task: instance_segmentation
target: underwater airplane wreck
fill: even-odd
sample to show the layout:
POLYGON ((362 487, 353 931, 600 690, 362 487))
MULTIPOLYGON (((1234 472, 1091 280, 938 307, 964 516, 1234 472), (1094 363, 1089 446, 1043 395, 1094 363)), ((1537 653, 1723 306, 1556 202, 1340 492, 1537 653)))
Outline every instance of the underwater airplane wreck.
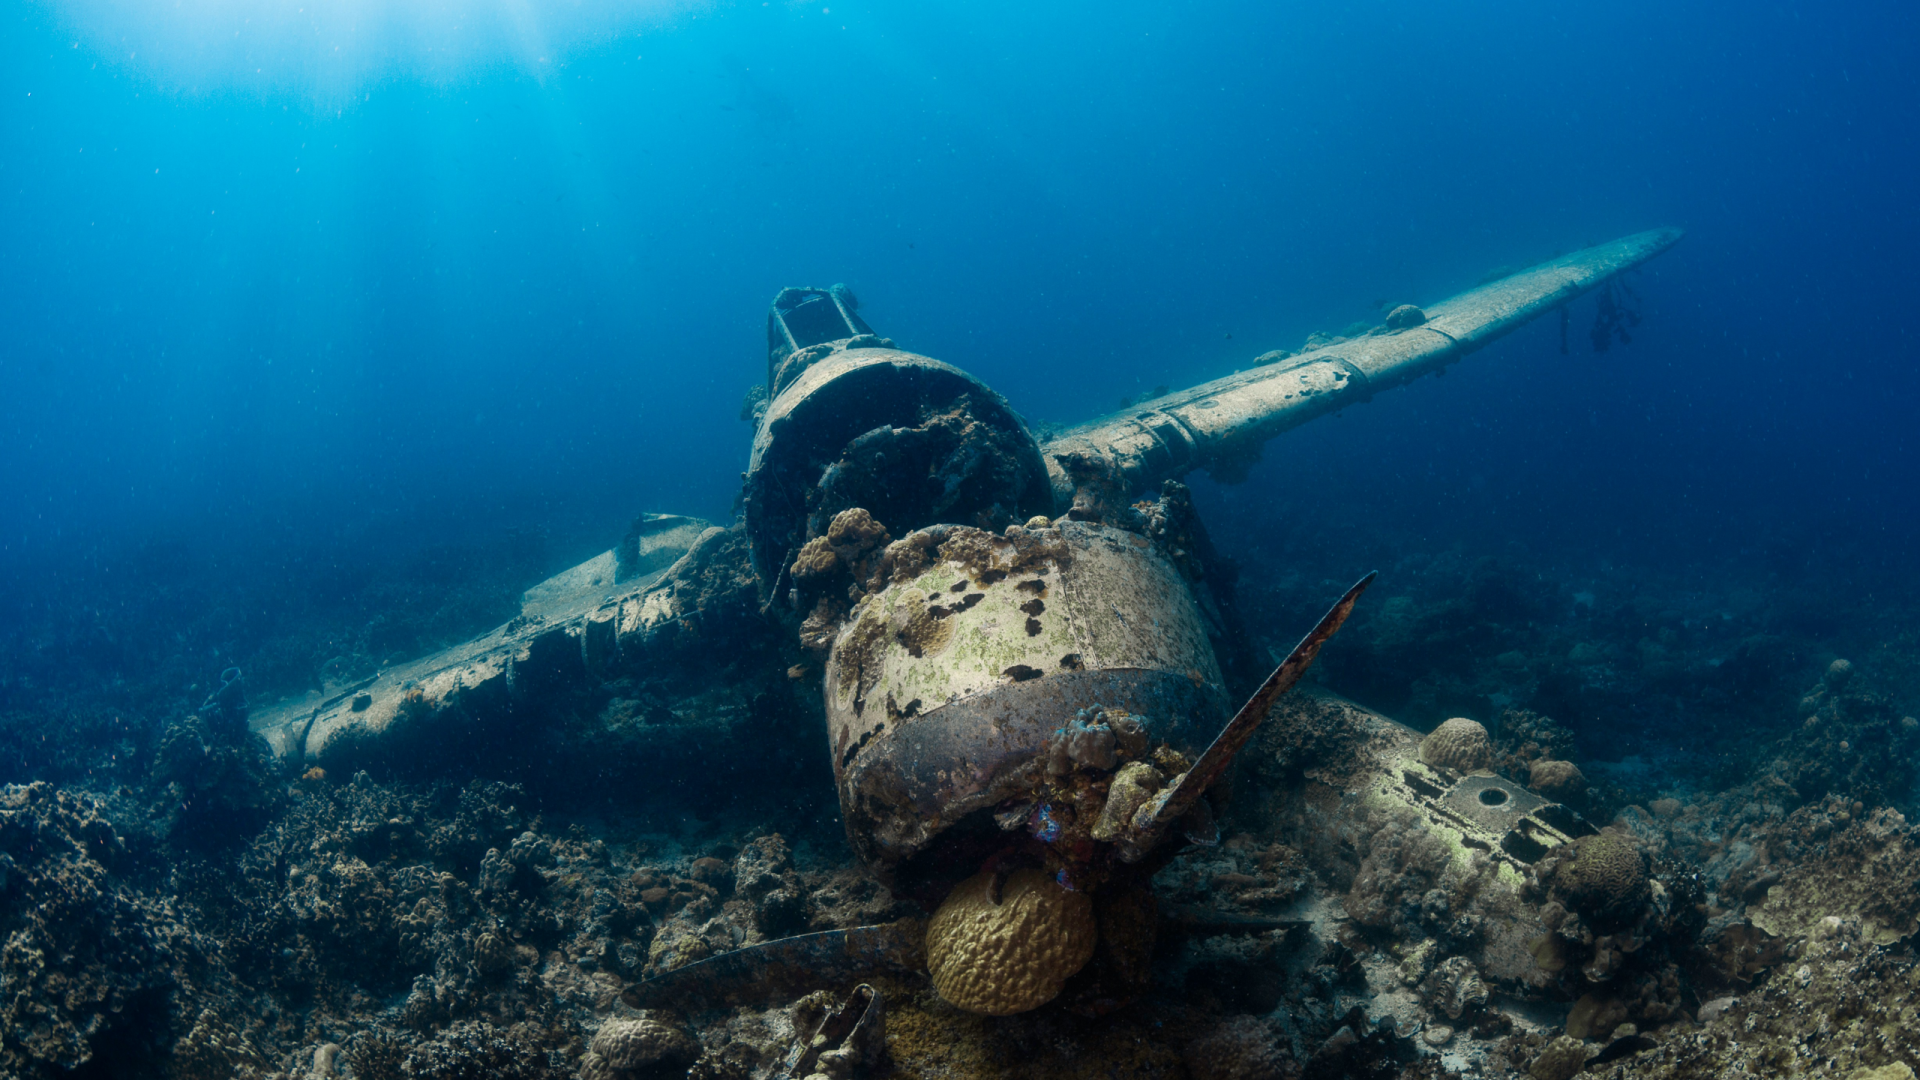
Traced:
MULTIPOLYGON (((1448 902, 1478 929, 1413 977, 1456 1018, 1493 985, 1541 987, 1574 971, 1600 984, 1657 950, 1684 907, 1627 842, 1595 829, 1561 799, 1550 767, 1524 787, 1492 772, 1486 731, 1462 719, 1427 735, 1299 681, 1373 577, 1347 591, 1264 680, 1233 616, 1231 589, 1179 478, 1196 469, 1231 476, 1281 432, 1443 369, 1497 338, 1615 280, 1676 244, 1681 231, 1661 228, 1577 251, 1422 308, 1403 304, 1372 331, 1295 354, 1267 354, 1239 373, 1150 399, 1040 440, 1001 396, 956 366, 901 350, 866 324, 845 287, 782 290, 770 310, 768 369, 736 524, 649 514, 615 547, 527 591, 519 617, 458 647, 254 712, 250 721, 284 762, 339 767, 395 746, 430 748, 511 722, 517 703, 647 666, 666 648, 727 649, 732 626, 714 603, 717 593, 751 597, 754 616, 794 638, 809 659, 789 674, 818 683, 828 754, 850 846, 870 877, 931 916, 761 941, 651 972, 624 992, 633 1008, 748 998, 767 989, 853 991, 800 1038, 778 1076, 857 1075, 884 1056, 885 998, 868 974, 923 971, 943 1000, 968 1013, 1007 1017, 1046 1007, 1099 1017, 1146 992, 1155 937, 1169 924, 1212 935, 1284 929, 1297 922, 1198 911, 1157 901, 1153 879, 1184 853, 1219 843, 1215 804, 1237 753, 1253 739, 1290 749, 1289 780, 1268 804, 1308 858, 1338 859, 1341 836, 1402 833, 1464 883, 1448 902)), ((607 1076, 641 1075, 621 1042, 646 1043, 649 1020, 623 1020, 596 1039, 588 1070, 607 1076)))

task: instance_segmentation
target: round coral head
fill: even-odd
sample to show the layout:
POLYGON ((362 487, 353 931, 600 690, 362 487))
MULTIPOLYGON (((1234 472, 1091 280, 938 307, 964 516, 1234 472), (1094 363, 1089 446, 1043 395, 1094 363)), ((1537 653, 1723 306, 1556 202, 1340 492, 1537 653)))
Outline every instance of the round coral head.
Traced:
POLYGON ((1067 890, 1042 871, 1023 868, 1005 878, 998 904, 992 899, 993 874, 983 872, 956 887, 931 920, 926 939, 929 968, 936 991, 949 1003, 968 1011, 990 1015, 1010 1015, 1033 1009, 1057 997, 1067 980, 1082 969, 1093 955, 1097 934, 1091 901, 1086 894, 1067 890))
POLYGON ((1490 739, 1484 726, 1468 718, 1453 718, 1447 720, 1424 738, 1420 746, 1420 758, 1429 764, 1468 773, 1489 768, 1492 758, 1490 739))

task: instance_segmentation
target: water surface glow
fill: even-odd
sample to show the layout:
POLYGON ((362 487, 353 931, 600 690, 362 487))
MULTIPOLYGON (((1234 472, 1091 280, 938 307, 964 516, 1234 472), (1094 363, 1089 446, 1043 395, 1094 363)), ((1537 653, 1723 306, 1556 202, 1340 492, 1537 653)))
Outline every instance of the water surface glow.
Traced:
POLYGON ((51 5, 62 25, 74 35, 70 48, 86 49, 170 88, 192 92, 292 93, 335 104, 380 81, 402 77, 442 86, 506 68, 538 76, 549 74, 583 50, 602 48, 693 22, 713 8, 707 0, 576 0, 551 4, 521 0, 176 0, 156 5, 129 0, 66 0, 51 5))

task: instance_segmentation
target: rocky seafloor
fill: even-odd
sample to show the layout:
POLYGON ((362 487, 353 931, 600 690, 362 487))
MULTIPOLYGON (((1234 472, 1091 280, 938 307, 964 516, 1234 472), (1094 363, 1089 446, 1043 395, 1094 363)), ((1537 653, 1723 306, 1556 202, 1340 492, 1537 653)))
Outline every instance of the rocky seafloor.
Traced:
MULTIPOLYGON (((409 746, 349 769, 283 766, 212 691, 224 667, 240 665, 255 700, 338 682, 486 628, 543 569, 520 546, 496 546, 346 584, 327 602, 164 560, 94 596, 73 580, 11 612, 0 685, 0 1076, 325 1079, 784 1076, 792 1050, 864 978, 884 1003, 884 1050, 808 1059, 825 1076, 1486 1077, 1911 1077, 1920 1060, 1920 827, 1913 823, 1920 727, 1920 630, 1901 601, 1849 609, 1835 583, 1731 566, 1671 575, 1623 567, 1567 569, 1517 550, 1421 552, 1376 540, 1381 581, 1315 670, 1319 684, 1425 731, 1454 716, 1481 723, 1493 771, 1572 804, 1602 831, 1514 876, 1442 845, 1404 814, 1333 812, 1301 801, 1302 777, 1326 773, 1350 749, 1304 705, 1243 752, 1215 847, 1190 851, 1158 875, 1162 919, 1145 994, 1092 1018, 1058 1005, 999 1019, 956 1011, 905 968, 636 1011, 621 996, 636 980, 783 935, 925 917, 865 876, 842 838, 813 687, 785 639, 765 634, 610 682, 463 741, 409 746)), ((1240 550, 1239 603, 1257 655, 1279 655, 1355 570, 1299 540, 1240 550)))

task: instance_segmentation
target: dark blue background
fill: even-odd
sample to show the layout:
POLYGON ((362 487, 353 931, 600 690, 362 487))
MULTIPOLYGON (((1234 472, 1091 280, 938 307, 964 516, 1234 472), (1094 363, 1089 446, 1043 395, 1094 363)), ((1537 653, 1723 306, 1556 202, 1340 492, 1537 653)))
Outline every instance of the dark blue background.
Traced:
POLYGON ((1357 3, 1294 12, 1272 4, 722 4, 651 15, 571 7, 547 24, 472 23, 451 43, 360 26, 341 54, 289 4, 229 5, 160 22, 101 4, 31 3, 10 13, 0 67, 0 555, 16 577, 85 546, 171 536, 264 568, 303 543, 402 547, 518 526, 549 530, 561 564, 605 547, 642 508, 726 517, 748 449, 739 399, 764 373, 764 306, 781 285, 851 282, 880 332, 978 373, 1034 419, 1080 420, 1159 383, 1189 383, 1377 312, 1376 301, 1438 300, 1495 268, 1661 224, 1689 231, 1638 283, 1647 314, 1632 346, 1592 355, 1581 309, 1567 358, 1550 321, 1508 339, 1452 371, 1286 437, 1243 487, 1206 493, 1223 532, 1306 515, 1343 514, 1446 544, 1511 539, 1615 560, 1697 558, 1766 542, 1906 568, 1916 525, 1915 401, 1916 15, 1912 5, 1357 3))

